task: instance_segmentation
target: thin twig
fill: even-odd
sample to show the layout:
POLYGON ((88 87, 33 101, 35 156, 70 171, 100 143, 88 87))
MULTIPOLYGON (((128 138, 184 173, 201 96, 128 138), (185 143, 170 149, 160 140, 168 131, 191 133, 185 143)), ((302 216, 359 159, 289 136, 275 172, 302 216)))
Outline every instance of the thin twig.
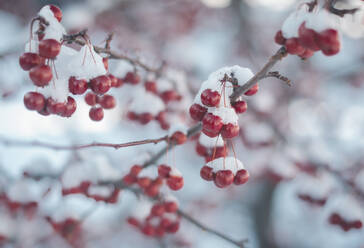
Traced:
POLYGON ((327 7, 328 11, 332 13, 341 17, 343 17, 347 14, 355 14, 359 9, 360 8, 346 9, 339 9, 335 8, 335 4, 337 3, 337 0, 327 0, 327 7))
POLYGON ((288 86, 292 86, 291 81, 290 79, 282 75, 277 71, 271 71, 273 72, 268 72, 266 76, 263 78, 273 77, 278 79, 282 81, 288 85, 288 86))

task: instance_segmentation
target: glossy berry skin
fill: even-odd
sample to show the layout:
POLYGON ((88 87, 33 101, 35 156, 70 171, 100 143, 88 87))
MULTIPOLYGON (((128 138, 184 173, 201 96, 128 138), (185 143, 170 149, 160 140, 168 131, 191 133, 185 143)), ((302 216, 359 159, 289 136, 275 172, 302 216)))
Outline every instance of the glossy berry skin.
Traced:
POLYGON ((300 26, 299 29, 298 34, 299 32, 299 36, 298 40, 300 45, 307 49, 309 49, 313 51, 317 51, 321 49, 319 47, 317 44, 317 36, 316 32, 312 29, 310 29, 306 28, 305 23, 304 21, 300 26))
POLYGON ((103 109, 99 107, 94 107, 90 109, 89 114, 90 119, 94 121, 101 121, 103 119, 104 115, 103 109))
POLYGON ((259 88, 259 86, 260 85, 256 84, 249 89, 249 90, 244 93, 246 96, 250 96, 254 95, 258 92, 259 88))
POLYGON ((340 50, 340 44, 338 31, 333 29, 328 29, 318 34, 317 41, 318 45, 322 51, 325 55, 330 56, 337 54, 340 50))
POLYGON ((295 55, 302 54, 304 52, 304 48, 300 45, 298 39, 296 38, 291 38, 286 41, 285 45, 288 53, 291 54, 295 55))
POLYGON ((167 179, 167 184, 170 189, 176 191, 182 188, 184 184, 184 180, 183 177, 171 176, 167 179))
POLYGON ((40 56, 45 58, 52 59, 56 58, 60 52, 61 48, 61 45, 57 40, 53 39, 47 39, 45 40, 41 40, 39 43, 39 54, 40 56))
POLYGON ((111 86, 111 82, 108 76, 102 75, 100 76, 99 76, 90 80, 90 82, 91 88, 94 93, 99 94, 101 95, 106 93, 109 90, 111 86))
POLYGON ((76 110, 77 106, 76 102, 73 98, 69 96, 67 99, 67 103, 65 104, 65 108, 63 113, 61 115, 64 117, 71 117, 76 110))
POLYGON ((221 170, 216 173, 216 178, 215 176, 214 182, 217 187, 222 188, 226 187, 232 184, 234 180, 234 176, 232 172, 233 171, 227 170, 221 170))
POLYGON ((217 137, 223 125, 222 119, 218 116, 216 116, 210 113, 209 113, 207 114, 206 114, 202 121, 203 126, 202 127, 202 132, 208 136, 211 137, 217 137))
POLYGON ((201 178, 202 178, 207 181, 210 181, 214 180, 214 176, 213 169, 211 167, 207 166, 203 166, 200 171, 200 174, 201 178))
POLYGON ((134 85, 138 84, 140 81, 140 76, 133 72, 128 72, 125 76, 123 80, 126 84, 127 83, 134 85))
POLYGON ((242 113, 246 112, 247 108, 247 103, 245 101, 241 100, 242 101, 237 101, 232 104, 232 106, 237 114, 242 114, 242 113))
POLYGON ((190 107, 189 111, 191 118, 196 121, 201 121, 205 115, 208 109, 198 104, 194 104, 190 107))
POLYGON ((221 96, 217 91, 213 91, 210 89, 205 89, 201 94, 201 102, 206 106, 211 107, 215 107, 219 104, 221 96))
POLYGON ((116 101, 114 97, 110 95, 104 95, 100 100, 99 102, 101 106, 105 109, 111 109, 115 107, 116 105, 116 101))
POLYGON ((184 135, 184 133, 180 131, 177 131, 173 133, 171 137, 171 140, 174 142, 178 145, 184 144, 187 140, 187 137, 185 133, 184 135))
POLYGON ((83 79, 78 80, 74 77, 70 77, 69 80, 69 90, 72 94, 77 95, 79 95, 85 93, 88 87, 87 81, 83 79))
POLYGON ((58 7, 54 5, 49 5, 50 9, 53 13, 55 18, 59 21, 57 22, 61 22, 62 18, 62 12, 59 7, 58 7))
POLYGON ((40 66, 33 67, 29 72, 30 79, 33 81, 34 85, 38 86, 39 87, 43 87, 49 84, 49 83, 52 78, 52 72, 51 68, 47 65, 38 65, 40 66))
POLYGON ((226 139, 230 139, 235 137, 238 136, 239 132, 239 126, 236 124, 229 123, 224 125, 223 126, 221 130, 221 136, 226 139))
POLYGON ((280 30, 276 33, 275 38, 275 42, 280 45, 284 45, 286 41, 286 39, 285 39, 281 30, 280 30))
POLYGON ((161 165, 159 165, 158 168, 158 176, 161 178, 168 178, 169 176, 170 170, 171 172, 171 167, 167 165, 163 164, 161 165))
POLYGON ((29 92, 24 95, 24 105, 25 105, 27 109, 31 110, 40 111, 44 108, 46 100, 42 94, 35 92, 29 92))
POLYGON ((19 63, 20 65, 23 70, 27 71, 34 67, 45 63, 45 59, 41 57, 38 54, 34 53, 30 53, 28 52, 23 54, 19 57, 19 63))
POLYGON ((96 105, 97 101, 97 96, 93 93, 87 93, 85 97, 85 101, 88 105, 92 106, 96 105))
POLYGON ((237 172, 234 178, 234 184, 237 185, 241 185, 246 183, 249 179, 249 174, 247 170, 242 169, 242 170, 237 171, 237 172))

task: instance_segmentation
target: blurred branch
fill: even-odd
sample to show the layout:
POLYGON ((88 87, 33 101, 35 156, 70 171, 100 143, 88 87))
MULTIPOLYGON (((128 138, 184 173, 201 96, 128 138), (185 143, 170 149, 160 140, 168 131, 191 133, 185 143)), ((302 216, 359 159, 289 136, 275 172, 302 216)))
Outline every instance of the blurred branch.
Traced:
POLYGON ((335 8, 335 4, 339 1, 337 0, 327 0, 327 1, 326 5, 329 11, 330 12, 341 17, 343 17, 347 14, 352 14, 356 13, 359 9, 360 8, 346 9, 339 9, 335 8))
POLYGON ((277 71, 271 71, 273 72, 268 72, 266 76, 263 78, 273 77, 278 79, 284 82, 289 86, 292 86, 291 81, 290 79, 282 75, 277 71))

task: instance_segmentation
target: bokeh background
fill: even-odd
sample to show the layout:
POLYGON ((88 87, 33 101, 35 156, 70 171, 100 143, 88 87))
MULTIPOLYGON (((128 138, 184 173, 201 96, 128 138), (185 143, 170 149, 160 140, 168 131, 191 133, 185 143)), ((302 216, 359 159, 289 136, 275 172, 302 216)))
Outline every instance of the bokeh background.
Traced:
MULTIPOLYGON (((235 141, 237 156, 250 171, 251 178, 247 185, 222 190, 200 179, 199 172, 205 162, 194 152, 195 140, 175 149, 171 163, 181 170, 185 179, 185 186, 181 192, 176 193, 182 207, 207 225, 238 239, 249 238, 248 247, 364 247, 364 229, 345 231, 328 223, 331 200, 323 207, 315 207, 297 197, 300 191, 321 194, 320 189, 330 188, 332 202, 339 201, 341 206, 349 212, 360 209, 358 216, 363 218, 363 200, 345 186, 330 170, 336 171, 364 194, 363 156, 364 142, 364 54, 363 40, 344 37, 341 52, 330 58, 317 53, 306 62, 292 55, 276 65, 276 69, 293 81, 291 88, 274 78, 261 81, 259 93, 248 100, 248 112, 240 119, 241 134, 235 141), (318 176, 314 178, 301 171, 307 165, 321 168, 318 176), (343 196, 354 198, 354 203, 340 202, 343 196)), ((23 104, 23 94, 33 88, 28 76, 18 65, 18 60, 29 37, 29 22, 44 4, 57 4, 63 11, 63 24, 70 33, 87 28, 93 44, 102 45, 109 32, 115 32, 111 45, 113 50, 139 57, 151 65, 157 65, 164 61, 184 75, 189 100, 210 73, 221 67, 235 64, 251 68, 255 73, 278 48, 273 38, 290 12, 297 7, 297 0, 101 0, 70 1, 0 0, 0 138, 25 141, 41 140, 59 144, 76 144, 89 143, 95 140, 115 143, 162 136, 167 133, 154 123, 142 126, 125 119, 125 106, 121 104, 106 113, 103 122, 92 122, 88 116, 88 107, 82 101, 78 101, 78 109, 71 119, 54 116, 45 117, 26 110, 23 104)), ((106 161, 122 171, 127 171, 132 164, 159 149, 161 145, 151 145, 115 150, 96 148, 83 151, 57 151, 40 148, 9 146, 0 141, 0 176, 17 180, 28 166, 59 172, 70 163, 70 157, 75 156, 106 161)), ((161 247, 158 241, 145 237, 126 223, 125 219, 137 203, 137 199, 127 192, 123 192, 118 203, 111 206, 80 197, 68 200, 71 210, 82 212, 98 203, 97 210, 84 222, 87 247, 161 247)), ((42 222, 29 222, 11 217, 0 207, 0 231, 16 236, 19 247, 51 247, 37 241, 37 231, 49 228, 42 222)), ((234 247, 224 241, 183 222, 179 233, 164 240, 168 247, 234 247)), ((52 184, 54 193, 42 203, 44 212, 56 211, 67 201, 60 197, 60 185, 52 184)), ((121 87, 114 92, 121 102, 126 93, 121 87)), ((67 244, 58 238, 51 246, 67 248, 67 244)), ((186 113, 185 125, 193 125, 186 113)), ((0 192, 8 187, 0 182, 0 192)), ((188 100, 184 108, 188 111, 188 100)))

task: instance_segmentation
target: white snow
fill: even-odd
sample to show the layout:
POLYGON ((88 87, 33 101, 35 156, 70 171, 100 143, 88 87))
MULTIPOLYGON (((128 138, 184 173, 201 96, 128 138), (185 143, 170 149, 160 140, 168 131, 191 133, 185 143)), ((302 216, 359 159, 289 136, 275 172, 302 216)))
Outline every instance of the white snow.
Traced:
POLYGON ((42 191, 42 187, 40 187, 39 182, 33 181, 35 180, 25 178, 17 181, 11 184, 8 190, 8 196, 11 201, 23 203, 34 202, 36 202, 40 200, 43 192, 42 191))
POLYGON ((225 157, 227 158, 221 157, 207 163, 206 166, 213 168, 213 172, 217 172, 220 170, 231 170, 234 175, 236 175, 237 171, 244 169, 246 169, 245 168, 242 162, 236 158, 234 157, 225 157))
POLYGON ((233 108, 225 107, 218 107, 220 108, 215 108, 212 112, 213 115, 218 116, 221 118, 223 123, 226 124, 230 123, 235 124, 239 123, 238 122, 238 116, 233 108))
POLYGON ((182 173, 175 167, 173 166, 171 167, 170 176, 178 177, 182 177, 182 173))
POLYGON ((316 199, 320 199, 327 198, 330 194, 335 188, 335 182, 334 178, 330 175, 326 173, 321 173, 316 176, 309 175, 301 173, 301 175, 295 179, 299 183, 298 192, 300 194, 310 195, 312 197, 316 199))
POLYGON ((364 221, 364 215, 363 210, 361 205, 352 195, 343 193, 341 194, 336 194, 331 197, 326 208, 326 212, 329 216, 333 213, 337 213, 343 218, 347 221, 354 221, 359 220, 364 221))
POLYGON ((126 61, 122 60, 118 60, 115 65, 110 63, 110 68, 109 68, 113 75, 118 78, 124 78, 128 72, 133 72, 134 70, 134 68, 132 64, 126 61))
POLYGON ((144 177, 148 177, 152 179, 154 179, 158 177, 158 171, 156 167, 154 166, 150 166, 144 169, 138 174, 138 178, 144 177))
POLYGON ((38 15, 44 18, 49 24, 45 29, 44 33, 45 35, 43 39, 54 39, 60 42, 66 32, 64 28, 58 21, 54 16, 53 12, 50 9, 49 5, 46 5, 39 11, 38 15))
POLYGON ((131 214, 131 216, 135 218, 140 221, 142 221, 149 216, 151 209, 153 205, 152 202, 144 198, 141 198, 138 202, 136 206, 133 210, 131 214))
POLYGON ((340 19, 341 18, 336 15, 332 14, 325 10, 321 10, 317 12, 313 12, 313 13, 309 15, 309 19, 308 17, 306 23, 306 28, 309 28, 314 30, 317 32, 321 32, 327 29, 337 29, 339 25, 339 21, 340 19))
POLYGON ((210 148, 214 148, 215 146, 219 147, 223 147, 224 145, 224 141, 220 135, 217 137, 212 138, 208 136, 201 132, 200 135, 199 140, 198 142, 205 147, 210 148))
POLYGON ((93 195, 95 195, 103 197, 109 197, 112 193, 114 189, 113 187, 109 186, 99 186, 91 185, 88 189, 88 194, 93 195))
POLYGON ((143 88, 139 88, 134 91, 134 93, 131 104, 130 103, 129 109, 137 114, 147 113, 151 113, 154 116, 158 115, 158 113, 165 110, 165 105, 161 99, 157 96, 149 92, 148 92, 143 88))
POLYGON ((295 37, 298 37, 298 30, 301 24, 309 18, 311 14, 307 12, 307 8, 303 7, 295 12, 291 13, 284 22, 281 29, 283 36, 287 39, 295 37))
POLYGON ((174 123, 176 124, 171 125, 170 129, 168 130, 168 134, 171 135, 178 131, 183 133, 183 134, 187 135, 188 127, 187 125, 179 123, 174 123))

